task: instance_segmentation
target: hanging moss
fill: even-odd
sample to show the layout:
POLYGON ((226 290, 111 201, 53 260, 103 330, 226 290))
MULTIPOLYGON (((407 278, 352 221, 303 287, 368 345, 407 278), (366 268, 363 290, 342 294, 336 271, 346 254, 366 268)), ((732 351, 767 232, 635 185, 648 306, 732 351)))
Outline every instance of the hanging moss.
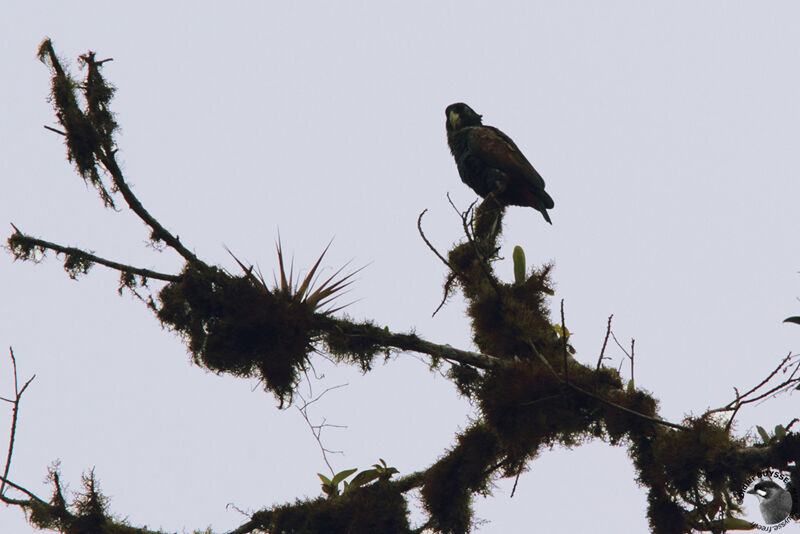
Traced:
MULTIPOLYGON (((603 409, 602 418, 611 443, 615 444, 628 435, 648 435, 654 433, 654 423, 636 415, 612 406, 604 405, 603 409)), ((611 402, 640 414, 652 417, 657 415, 657 402, 652 396, 641 390, 628 391, 607 388, 604 397, 611 402)), ((616 370, 603 368, 600 372, 608 375, 612 373, 616 375, 616 383, 611 385, 621 389, 622 385, 616 370)))
POLYGON ((732 441, 726 429, 702 418, 687 421, 692 431, 675 431, 661 432, 652 444, 653 464, 650 468, 663 470, 668 484, 680 492, 688 492, 700 484, 702 479, 715 486, 723 484, 730 471, 726 459, 736 450, 736 443, 732 441))
POLYGON ((554 380, 550 371, 541 366, 534 366, 527 362, 521 362, 516 367, 494 371, 488 375, 483 389, 479 395, 480 408, 487 422, 496 432, 507 458, 506 474, 517 473, 525 463, 536 455, 540 446, 558 441, 565 445, 576 444, 592 425, 591 408, 595 405, 584 396, 576 395, 554 380))
POLYGON ((455 384, 461 394, 469 398, 474 398, 482 388, 484 383, 484 375, 475 368, 469 365, 459 364, 455 364, 448 370, 447 375, 455 384))
POLYGON ((374 358, 380 354, 389 354, 391 350, 387 343, 380 338, 386 333, 374 323, 370 321, 359 323, 350 322, 345 319, 345 321, 337 321, 323 333, 323 340, 327 351, 339 361, 346 361, 356 363, 361 367, 362 371, 366 372, 370 370, 374 358))
POLYGON ((42 61, 49 64, 53 72, 51 90, 51 94, 57 117, 64 128, 68 159, 75 164, 80 175, 97 189, 106 206, 113 207, 115 203, 102 181, 98 167, 103 150, 113 150, 114 142, 112 136, 117 127, 108 105, 114 93, 114 88, 106 82, 100 73, 101 62, 95 62, 93 52, 81 57, 81 61, 89 67, 86 81, 82 84, 77 83, 61 65, 50 40, 46 39, 39 48, 39 56, 42 61), (78 88, 82 90, 86 109, 80 107, 76 92, 78 88))
POLYGON ((650 488, 648 494, 648 518, 653 534, 687 534, 693 531, 686 519, 683 509, 678 505, 664 492, 657 488, 650 488))
POLYGON ((317 333, 314 328, 314 313, 310 306, 283 295, 276 295, 253 283, 250 278, 232 276, 217 268, 187 265, 179 280, 164 287, 159 295, 161 306, 158 315, 160 321, 184 335, 196 362, 215 372, 225 372, 240 376, 259 376, 282 403, 289 401, 301 372, 306 369, 308 353, 313 350, 313 341, 317 333))

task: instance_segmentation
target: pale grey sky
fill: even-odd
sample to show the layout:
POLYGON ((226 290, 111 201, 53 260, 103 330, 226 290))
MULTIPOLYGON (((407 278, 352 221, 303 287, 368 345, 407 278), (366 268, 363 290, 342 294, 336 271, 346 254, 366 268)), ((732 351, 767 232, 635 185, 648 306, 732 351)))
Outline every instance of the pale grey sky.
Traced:
MULTIPOLYGON (((416 216, 427 207, 426 234, 444 251, 461 233, 444 193, 464 207, 476 197, 459 179, 444 137, 444 107, 464 100, 514 139, 545 179, 555 205, 552 228, 533 210, 513 207, 507 217, 503 254, 519 243, 533 265, 555 260, 553 308, 563 297, 579 361, 595 362, 610 313, 620 339, 637 338, 636 383, 661 399, 661 416, 674 421, 729 402, 735 387, 751 386, 800 342, 800 328, 780 321, 800 311, 800 267, 798 198, 800 7, 796 2, 500 2, 282 3, 137 2, 135 7, 103 2, 66 2, 6 3, 0 19, 4 81, 0 86, 0 172, 3 178, 0 219, 50 240, 91 249, 100 255, 172 273, 181 266, 174 255, 146 248, 147 229, 131 214, 108 211, 67 164, 61 139, 41 127, 55 122, 47 94, 50 73, 34 56, 45 35, 71 64, 88 49, 114 59, 103 72, 119 89, 113 105, 122 128, 117 140, 127 178, 149 210, 205 260, 235 269, 223 246, 271 273, 277 232, 298 266, 308 266, 334 235, 326 266, 370 264, 357 276, 347 313, 462 348, 472 347, 462 299, 459 295, 433 319, 445 272, 417 235, 416 216)), ((325 471, 316 443, 296 410, 276 411, 276 402, 253 382, 212 375, 190 365, 184 346, 137 301, 116 295, 116 275, 97 267, 79 282, 70 281, 54 258, 37 266, 0 255, 0 396, 11 392, 6 347, 13 344, 22 376, 37 375, 23 402, 11 478, 43 496, 46 466, 59 457, 65 480, 78 490, 80 473, 94 467, 114 513, 136 524, 180 532, 207 527, 223 532, 245 521, 228 503, 247 511, 321 493, 316 473, 325 471)), ((474 413, 447 380, 428 372, 425 358, 402 354, 366 376, 315 361, 327 377, 313 388, 349 383, 314 406, 311 416, 349 427, 325 433, 325 445, 345 452, 332 458, 337 469, 370 467, 381 456, 405 474, 429 466, 474 413)), ((596 442, 573 450, 542 451, 510 500, 511 481, 501 481, 494 497, 477 501, 482 533, 528 532, 532 522, 541 529, 598 532, 644 532, 646 503, 624 448, 596 442)), ((737 433, 786 422, 797 413, 796 398, 785 397, 741 412, 737 433)), ((33 533, 17 509, 0 508, 0 532, 33 533)), ((0 418, 0 446, 5 444, 10 411, 0 418)), ((497 267, 511 279, 510 260, 497 267)))

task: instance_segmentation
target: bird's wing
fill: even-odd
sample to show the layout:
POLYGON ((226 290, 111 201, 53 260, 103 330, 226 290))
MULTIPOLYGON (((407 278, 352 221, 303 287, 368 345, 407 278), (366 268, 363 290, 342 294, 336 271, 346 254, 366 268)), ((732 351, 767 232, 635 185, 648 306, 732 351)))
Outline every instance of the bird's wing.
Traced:
POLYGON ((545 184, 543 179, 510 138, 497 128, 486 126, 467 127, 468 133, 468 147, 471 153, 482 160, 486 164, 508 174, 511 179, 524 180, 537 192, 544 193, 542 196, 548 209, 553 208, 552 199, 544 192, 545 184))

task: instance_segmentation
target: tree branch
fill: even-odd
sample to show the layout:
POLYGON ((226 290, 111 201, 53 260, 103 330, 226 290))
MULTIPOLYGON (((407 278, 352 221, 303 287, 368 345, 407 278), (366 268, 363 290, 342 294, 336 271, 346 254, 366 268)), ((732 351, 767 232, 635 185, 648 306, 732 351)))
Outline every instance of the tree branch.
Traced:
MULTIPOLYGON (((142 276, 148 278, 171 282, 177 281, 180 277, 147 269, 135 267, 110 260, 100 257, 79 248, 64 246, 24 234, 12 223, 15 232, 9 239, 9 245, 14 252, 16 246, 24 249, 38 247, 49 250, 69 256, 76 256, 86 260, 89 262, 99 264, 123 273, 129 273, 142 276)), ((15 253, 18 257, 22 256, 15 253)))
POLYGON ((398 349, 404 351, 410 351, 427 354, 436 358, 456 361, 483 369, 493 369, 512 365, 512 363, 490 355, 458 349, 446 344, 438 344, 427 341, 414 334, 404 334, 394 333, 376 326, 368 325, 357 325, 346 320, 324 316, 317 314, 321 329, 331 329, 335 328, 346 334, 353 335, 353 329, 366 329, 366 334, 377 344, 398 349))
MULTIPOLYGON (((13 352, 13 348, 9 347, 13 370, 15 396, 13 402, 7 399, 3 399, 13 404, 12 413, 12 419, 8 450, 2 480, 0 484, 0 499, 4 499, 5 486, 8 484, 7 479, 12 459, 19 409, 20 401, 23 393, 34 379, 35 375, 28 379, 21 389, 19 387, 16 360, 13 352)), ((28 491, 22 490, 32 496, 28 491)))
POLYGON ((162 240, 169 246, 175 250, 189 262, 204 264, 195 254, 190 251, 181 243, 179 238, 173 235, 147 211, 139 200, 134 194, 124 179, 122 172, 115 159, 115 152, 108 147, 104 147, 96 152, 98 158, 109 173, 115 186, 120 192, 131 210, 152 229, 152 239, 157 240, 162 240))

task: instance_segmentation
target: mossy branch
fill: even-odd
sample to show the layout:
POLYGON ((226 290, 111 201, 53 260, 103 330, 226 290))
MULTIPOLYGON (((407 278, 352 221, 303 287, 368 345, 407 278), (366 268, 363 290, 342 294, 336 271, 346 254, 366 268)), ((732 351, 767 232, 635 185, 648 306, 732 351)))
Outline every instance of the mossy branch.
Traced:
POLYGON ((69 159, 75 163, 81 176, 97 189, 107 207, 114 207, 112 193, 119 192, 131 210, 152 230, 150 238, 153 242, 162 241, 177 252, 189 263, 201 263, 197 256, 183 245, 178 237, 172 234, 147 211, 128 185, 116 160, 117 150, 113 135, 118 127, 108 106, 115 90, 102 76, 100 70, 103 64, 109 60, 96 60, 94 51, 81 56, 81 61, 87 68, 86 80, 81 84, 76 83, 61 65, 50 40, 46 39, 39 48, 39 58, 51 66, 53 72, 52 85, 52 95, 57 117, 64 129, 69 159), (111 178, 113 184, 109 188, 104 184, 97 166, 98 162, 111 178), (75 91, 81 89, 86 109, 81 109, 75 91))
POLYGON ((45 252, 49 250, 65 256, 65 269, 73 279, 79 274, 86 274, 93 264, 98 264, 123 273, 127 273, 140 276, 147 279, 155 279, 170 282, 178 281, 178 276, 159 272, 148 269, 136 267, 100 257, 82 249, 65 246, 27 235, 21 232, 16 226, 12 224, 15 232, 10 236, 7 242, 9 248, 17 260, 41 261, 45 252))

